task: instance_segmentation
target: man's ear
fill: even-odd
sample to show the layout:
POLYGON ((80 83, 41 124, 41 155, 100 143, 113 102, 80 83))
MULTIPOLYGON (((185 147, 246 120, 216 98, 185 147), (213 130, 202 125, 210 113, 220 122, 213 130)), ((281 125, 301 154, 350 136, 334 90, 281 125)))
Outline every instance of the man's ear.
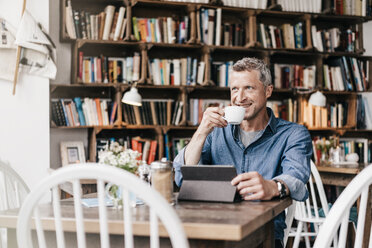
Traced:
POLYGON ((266 86, 266 93, 265 91, 266 95, 267 100, 270 96, 271 97, 273 89, 273 85, 268 85, 270 86, 266 86))

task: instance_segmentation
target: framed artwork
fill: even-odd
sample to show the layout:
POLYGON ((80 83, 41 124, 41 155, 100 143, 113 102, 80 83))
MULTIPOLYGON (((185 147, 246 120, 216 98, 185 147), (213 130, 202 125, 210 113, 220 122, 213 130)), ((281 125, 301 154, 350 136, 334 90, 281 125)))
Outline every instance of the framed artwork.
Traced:
POLYGON ((60 148, 61 154, 62 166, 66 166, 66 165, 78 163, 83 163, 87 161, 85 159, 84 146, 82 141, 77 141, 75 142, 61 142, 60 148))

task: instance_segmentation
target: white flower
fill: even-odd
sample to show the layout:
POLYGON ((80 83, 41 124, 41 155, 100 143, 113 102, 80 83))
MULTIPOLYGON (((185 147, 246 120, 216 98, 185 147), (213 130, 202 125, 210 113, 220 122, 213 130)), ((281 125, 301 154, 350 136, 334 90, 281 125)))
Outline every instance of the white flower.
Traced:
POLYGON ((140 153, 136 151, 134 151, 130 149, 126 149, 118 143, 113 141, 107 149, 99 152, 99 162, 102 163, 109 165, 118 167, 133 172, 135 172, 139 163, 139 160, 137 159, 140 155, 140 153))

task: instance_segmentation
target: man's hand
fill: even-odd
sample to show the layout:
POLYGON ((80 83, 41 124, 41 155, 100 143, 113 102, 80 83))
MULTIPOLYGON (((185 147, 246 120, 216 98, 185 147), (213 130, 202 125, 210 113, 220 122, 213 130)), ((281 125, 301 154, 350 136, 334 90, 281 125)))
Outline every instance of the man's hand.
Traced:
POLYGON ((208 135, 212 130, 213 132, 214 127, 226 127, 227 125, 227 121, 223 118, 224 114, 224 110, 218 107, 210 107, 205 110, 205 111, 201 122, 197 131, 201 134, 208 135))
POLYGON ((238 175, 231 182, 231 184, 236 186, 240 194, 244 200, 269 200, 276 196, 279 196, 279 192, 277 186, 275 182, 271 180, 266 180, 257 172, 249 172, 238 175))

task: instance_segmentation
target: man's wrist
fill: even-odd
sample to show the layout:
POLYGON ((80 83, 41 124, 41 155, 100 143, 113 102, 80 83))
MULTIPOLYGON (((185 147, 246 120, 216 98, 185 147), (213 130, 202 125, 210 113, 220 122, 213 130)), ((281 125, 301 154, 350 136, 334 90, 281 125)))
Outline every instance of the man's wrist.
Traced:
POLYGON ((280 197, 278 198, 283 198, 287 196, 288 196, 287 188, 285 184, 285 183, 280 180, 273 179, 273 181, 277 186, 277 192, 276 196, 280 197))
POLYGON ((278 191, 278 187, 276 182, 273 180, 268 181, 270 182, 271 186, 272 197, 270 198, 274 198, 279 197, 280 192, 278 191))

